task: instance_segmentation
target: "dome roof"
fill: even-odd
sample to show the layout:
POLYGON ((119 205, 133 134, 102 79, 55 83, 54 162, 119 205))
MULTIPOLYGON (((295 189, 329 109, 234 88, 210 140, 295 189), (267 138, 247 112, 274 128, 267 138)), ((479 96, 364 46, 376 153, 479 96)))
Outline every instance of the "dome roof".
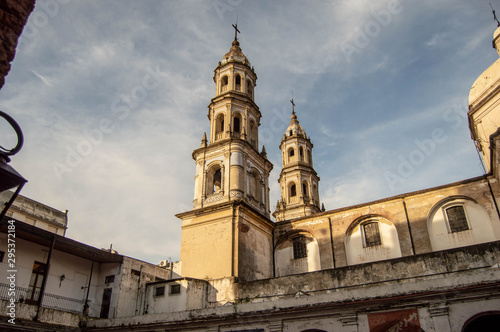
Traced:
POLYGON ((250 62, 246 56, 243 53, 239 45, 239 41, 235 39, 233 42, 229 52, 225 54, 223 58, 221 63, 223 64, 225 63, 234 61, 235 62, 239 62, 245 64, 250 67, 250 62))
POLYGON ((495 30, 493 38, 493 46, 497 51, 500 57, 500 26, 495 30))
MULTIPOLYGON (((492 87, 496 87, 495 83, 500 79, 500 59, 497 59, 495 63, 494 63, 479 76, 474 83, 471 88, 469 96, 469 105, 472 105, 476 102, 480 101, 492 88, 492 87)), ((500 56, 500 26, 494 33, 493 45, 496 49, 500 56)))
POLYGON ((290 123, 285 133, 285 137, 288 137, 296 135, 306 137, 306 134, 304 130, 299 123, 299 122, 296 115, 294 111, 292 114, 290 123))

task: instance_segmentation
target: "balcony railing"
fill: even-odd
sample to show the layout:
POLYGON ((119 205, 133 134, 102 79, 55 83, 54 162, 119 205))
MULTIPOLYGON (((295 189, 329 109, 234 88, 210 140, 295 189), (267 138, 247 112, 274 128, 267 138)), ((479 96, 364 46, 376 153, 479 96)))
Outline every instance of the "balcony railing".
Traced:
MULTIPOLYGON (((68 312, 79 314, 83 314, 84 300, 80 300, 53 294, 48 293, 44 293, 42 304, 42 307, 52 309, 68 312)), ((9 285, 0 282, 0 300, 10 301, 10 299, 14 297, 17 303, 29 303, 31 296, 31 291, 26 288, 16 286, 15 289, 14 296, 9 296, 9 292, 13 291, 9 289, 9 285)), ((36 291, 32 299, 39 299, 39 291, 36 291)))

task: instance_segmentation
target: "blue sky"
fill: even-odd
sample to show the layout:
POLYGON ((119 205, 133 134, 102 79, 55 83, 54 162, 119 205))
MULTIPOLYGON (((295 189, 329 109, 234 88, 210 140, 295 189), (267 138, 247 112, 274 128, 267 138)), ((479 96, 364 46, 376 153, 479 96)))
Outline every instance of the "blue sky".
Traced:
MULTIPOLYGON (((208 132, 207 106, 214 95, 213 71, 231 45, 234 34, 231 24, 238 18, 241 48, 254 67, 258 76, 255 97, 263 116, 259 132, 274 168, 270 178, 272 211, 280 194, 277 180, 281 163, 278 145, 290 119, 292 90, 299 120, 314 144, 313 156, 315 168, 320 177, 320 199, 329 210, 453 182, 481 175, 482 170, 468 130, 466 115, 469 90, 475 79, 499 57, 490 44, 496 27, 488 1, 445 0, 437 1, 253 1, 231 0, 194 1, 66 0, 38 0, 21 38, 12 68, 0 93, 0 108, 18 121, 25 133, 25 146, 10 164, 29 180, 22 194, 61 210, 69 209, 68 237, 102 248, 112 245, 119 253, 156 263, 164 259, 179 259, 181 222, 173 214, 192 209, 194 182, 194 163, 190 153, 199 146, 204 131, 208 132)), ((2 124, 0 133, 1 145, 8 147, 13 140, 13 134, 2 124)), ((493 6, 500 10, 500 1, 491 1, 493 6)))

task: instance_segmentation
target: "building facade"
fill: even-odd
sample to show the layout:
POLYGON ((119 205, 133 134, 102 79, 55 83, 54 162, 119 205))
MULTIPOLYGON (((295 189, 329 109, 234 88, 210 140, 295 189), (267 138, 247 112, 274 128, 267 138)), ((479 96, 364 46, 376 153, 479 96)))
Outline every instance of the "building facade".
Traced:
MULTIPOLYGON (((253 102, 256 74, 235 38, 231 48, 215 70, 216 96, 209 105, 210 142, 204 134, 201 147, 192 153, 197 166, 193 210, 177 215, 182 221, 181 278, 151 284, 145 312, 139 316, 87 322, 90 330, 122 330, 123 326, 146 331, 350 331, 494 331, 500 322, 500 225, 497 140, 500 96, 497 86, 500 69, 497 61, 479 77, 471 89, 469 115, 472 136, 483 155, 487 171, 484 176, 353 206, 327 211, 320 207, 319 178, 312 164, 312 144, 293 109, 290 124, 281 140, 282 168, 279 179, 281 197, 273 214, 275 221, 269 219, 267 173, 272 167, 265 157, 265 149, 259 155, 256 132, 260 117, 257 106, 253 102)), ((494 44, 498 50, 500 27, 494 34, 494 44)))

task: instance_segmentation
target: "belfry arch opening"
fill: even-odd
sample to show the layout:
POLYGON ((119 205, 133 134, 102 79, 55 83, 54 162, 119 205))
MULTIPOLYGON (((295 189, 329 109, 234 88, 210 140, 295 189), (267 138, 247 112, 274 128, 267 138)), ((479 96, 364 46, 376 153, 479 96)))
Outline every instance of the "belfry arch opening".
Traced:
POLYGON ((222 138, 224 130, 224 116, 223 114, 219 114, 216 119, 215 127, 216 139, 217 140, 222 138))
POLYGON ((253 98, 253 86, 251 81, 249 80, 247 80, 246 83, 247 90, 247 94, 252 98, 253 98))
POLYGON ((295 152, 294 148, 290 148, 288 151, 288 162, 292 162, 294 160, 295 152))
POLYGON ((251 145, 255 148, 257 148, 257 127, 254 120, 251 120, 250 123, 250 141, 251 145))
POLYGON ((241 78, 240 74, 236 74, 235 77, 235 90, 237 91, 241 91, 241 78))
POLYGON ((222 191, 222 169, 220 165, 215 165, 211 167, 207 173, 207 178, 206 193, 207 195, 211 195, 216 194, 222 191))
POLYGON ((224 92, 228 90, 228 86, 229 80, 227 75, 226 75, 221 78, 221 92, 224 92))
POLYGON ((233 122, 233 132, 238 135, 241 133, 241 116, 238 114, 237 113, 234 117, 233 122))
POLYGON ((288 186, 289 199, 289 203, 291 203, 296 202, 297 194, 297 187, 295 183, 293 182, 291 182, 288 186))

